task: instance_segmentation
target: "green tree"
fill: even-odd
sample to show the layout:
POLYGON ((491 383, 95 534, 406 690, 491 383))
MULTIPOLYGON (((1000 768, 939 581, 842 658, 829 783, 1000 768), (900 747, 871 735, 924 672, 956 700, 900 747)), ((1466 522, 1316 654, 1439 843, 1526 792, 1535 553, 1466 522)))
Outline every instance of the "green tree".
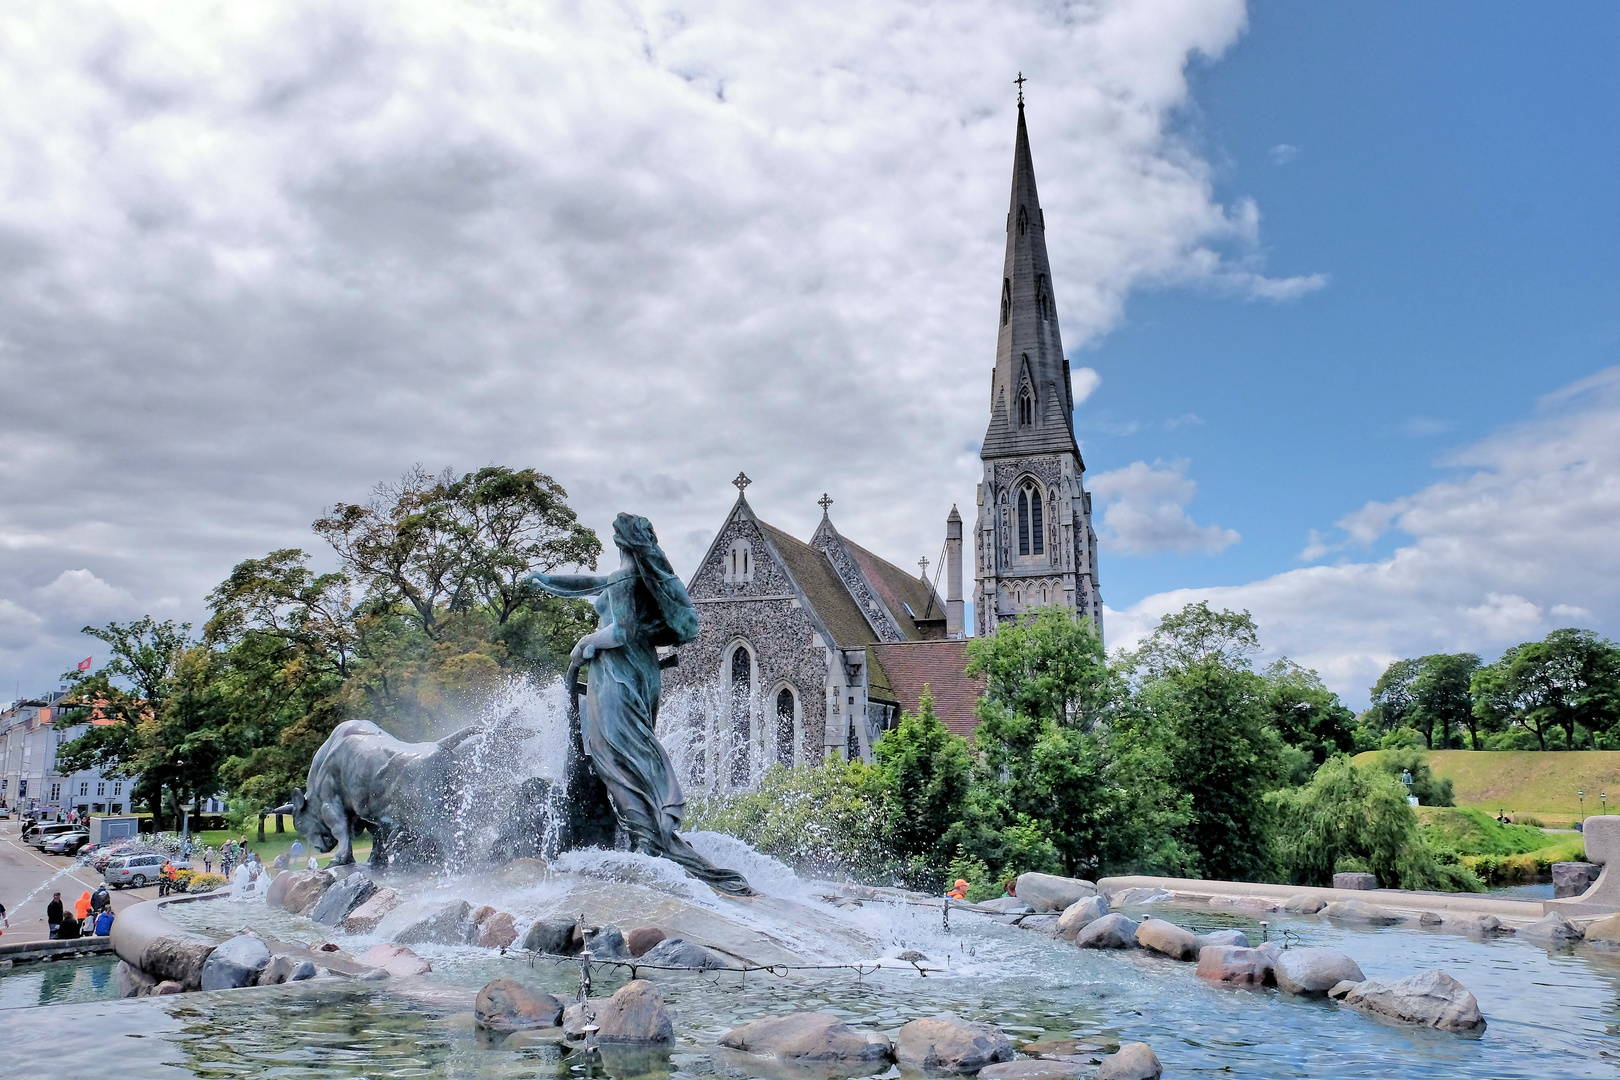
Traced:
MULTIPOLYGON (((1413 716, 1414 698, 1414 685, 1422 669, 1422 661, 1415 659, 1402 659, 1389 664, 1370 691, 1371 704, 1365 716, 1370 725, 1379 731, 1391 732, 1407 726, 1416 730, 1413 716)), ((1425 743, 1432 747, 1432 732, 1424 733, 1425 743)))
POLYGON ((961 818, 972 777, 972 764, 966 740, 951 733, 936 714, 931 690, 925 686, 915 712, 904 712, 897 727, 880 737, 873 751, 883 778, 887 816, 886 839, 894 853, 913 867, 907 876, 913 882, 936 888, 952 850, 944 842, 949 827, 961 818))
POLYGON ((1467 730, 1475 750, 1481 750, 1478 731, 1480 719, 1473 713, 1472 676, 1481 666, 1481 659, 1474 653, 1429 655, 1418 659, 1419 671, 1410 684, 1411 703, 1409 712, 1415 727, 1422 732, 1431 748, 1437 732, 1442 749, 1450 749, 1451 734, 1454 730, 1460 735, 1467 730))
POLYGON ((1512 646, 1499 661, 1479 669, 1473 676, 1474 715, 1489 723, 1515 723, 1532 733, 1544 751, 1548 731, 1563 730, 1566 750, 1575 748, 1577 726, 1589 733, 1609 731, 1620 717, 1620 647, 1588 630, 1558 629, 1541 641, 1512 646))
POLYGON ((1264 672, 1266 703, 1273 725, 1287 745, 1308 753, 1310 773, 1335 754, 1351 752, 1355 747, 1354 726, 1355 716, 1323 682, 1316 672, 1302 667, 1284 657, 1267 667, 1264 672))

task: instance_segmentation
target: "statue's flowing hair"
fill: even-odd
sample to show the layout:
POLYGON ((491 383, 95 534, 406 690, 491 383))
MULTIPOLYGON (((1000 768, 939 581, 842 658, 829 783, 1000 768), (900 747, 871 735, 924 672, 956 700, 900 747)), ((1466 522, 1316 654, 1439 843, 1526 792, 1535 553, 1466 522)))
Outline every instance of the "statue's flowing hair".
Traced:
POLYGON ((689 642, 698 635, 698 616, 684 585, 676 575, 667 557, 660 547, 652 525, 645 517, 620 512, 614 522, 615 542, 632 557, 638 575, 637 602, 640 616, 654 645, 674 646, 689 642))

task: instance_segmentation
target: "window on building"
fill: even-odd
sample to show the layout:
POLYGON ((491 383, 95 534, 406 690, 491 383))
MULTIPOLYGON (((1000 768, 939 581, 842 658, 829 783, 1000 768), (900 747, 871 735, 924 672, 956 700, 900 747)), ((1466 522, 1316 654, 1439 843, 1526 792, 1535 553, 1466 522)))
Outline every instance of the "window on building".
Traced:
POLYGON ((857 719, 852 712, 849 716, 849 724, 847 734, 846 756, 847 760, 854 761, 861 759, 859 740, 855 726, 857 719))
POLYGON ((1020 555, 1030 555, 1030 509, 1027 491, 1019 490, 1017 507, 1018 519, 1018 547, 1020 555))
POLYGON ((104 797, 106 793, 106 786, 105 782, 98 782, 96 786, 96 796, 99 798, 104 797))
POLYGON ((1026 387, 1021 390, 1018 405, 1020 426, 1029 426, 1033 425, 1034 410, 1033 396, 1030 389, 1026 387))
POLYGON ((79 795, 82 797, 87 797, 89 793, 89 786, 88 782, 80 782, 79 795))
POLYGON ((114 783, 114 788, 113 792, 114 796, 122 796, 122 781, 118 781, 114 783))
POLYGON ((752 580, 754 566, 751 556, 751 543, 745 539, 738 539, 733 541, 724 557, 725 579, 728 583, 748 582, 752 580))
POLYGON ((1044 554, 1043 499, 1038 491, 1032 489, 1030 493, 1032 497, 1032 550, 1035 555, 1044 554))
POLYGON ((731 654, 730 666, 732 727, 733 745, 731 757, 730 779, 733 787, 742 787, 748 782, 750 770, 750 740, 751 665, 748 650, 739 644, 731 654))
POLYGON ((786 688, 781 688, 776 699, 777 729, 777 760, 783 765, 790 768, 794 765, 795 738, 794 734, 795 705, 793 692, 786 688))
POLYGON ((49 796, 48 801, 55 803, 60 801, 61 795, 61 783, 52 783, 49 790, 49 796))

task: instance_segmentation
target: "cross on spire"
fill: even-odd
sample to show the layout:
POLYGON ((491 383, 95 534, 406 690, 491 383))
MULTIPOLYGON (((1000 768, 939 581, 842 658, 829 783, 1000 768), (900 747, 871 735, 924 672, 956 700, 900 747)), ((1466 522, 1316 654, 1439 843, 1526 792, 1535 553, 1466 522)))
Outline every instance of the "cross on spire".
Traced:
POLYGON ((921 571, 921 577, 925 582, 927 579, 927 569, 930 561, 925 557, 919 558, 919 564, 921 571))
POLYGON ((1018 103, 1021 107, 1024 103, 1022 85, 1027 81, 1020 71, 1017 78, 1014 80, 1018 87, 1018 103))
POLYGON ((833 502, 829 495, 824 493, 821 498, 817 501, 818 505, 823 509, 824 517, 829 516, 829 509, 833 502))
POLYGON ((738 488, 740 496, 745 495, 745 489, 752 481, 747 477, 745 472, 740 471, 737 477, 731 482, 738 488))

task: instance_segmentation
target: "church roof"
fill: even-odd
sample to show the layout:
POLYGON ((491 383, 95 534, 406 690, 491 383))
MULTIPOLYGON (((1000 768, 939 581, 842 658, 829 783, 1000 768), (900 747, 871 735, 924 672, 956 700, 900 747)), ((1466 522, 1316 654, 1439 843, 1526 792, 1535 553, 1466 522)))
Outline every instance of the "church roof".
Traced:
POLYGON ((895 699, 905 711, 915 712, 924 687, 928 687, 934 698, 936 713, 951 732, 966 737, 971 736, 977 724, 975 711, 983 689, 982 681, 963 674, 967 665, 966 642, 960 639, 873 645, 867 651, 880 662, 892 686, 895 699))
POLYGON ((821 553, 798 539, 756 518, 756 523, 771 543, 813 609, 833 638, 833 645, 845 649, 862 647, 878 639, 831 565, 821 553))
POLYGON ((1046 245, 1044 216, 1038 197, 1023 105, 1019 104, 1005 256, 996 362, 991 391, 991 420, 980 451, 983 459, 1060 451, 1080 455, 1072 428, 1073 396, 1069 367, 1062 347, 1046 245), (1025 423, 1019 409, 1020 395, 1027 391, 1034 396, 1031 422, 1025 423))
POLYGON ((934 595, 931 587, 917 576, 907 572, 844 537, 844 543, 885 605, 893 615, 902 633, 910 641, 924 640, 924 635, 915 622, 922 619, 943 620, 945 615, 943 600, 934 595), (930 595, 934 598, 930 609, 930 595))

